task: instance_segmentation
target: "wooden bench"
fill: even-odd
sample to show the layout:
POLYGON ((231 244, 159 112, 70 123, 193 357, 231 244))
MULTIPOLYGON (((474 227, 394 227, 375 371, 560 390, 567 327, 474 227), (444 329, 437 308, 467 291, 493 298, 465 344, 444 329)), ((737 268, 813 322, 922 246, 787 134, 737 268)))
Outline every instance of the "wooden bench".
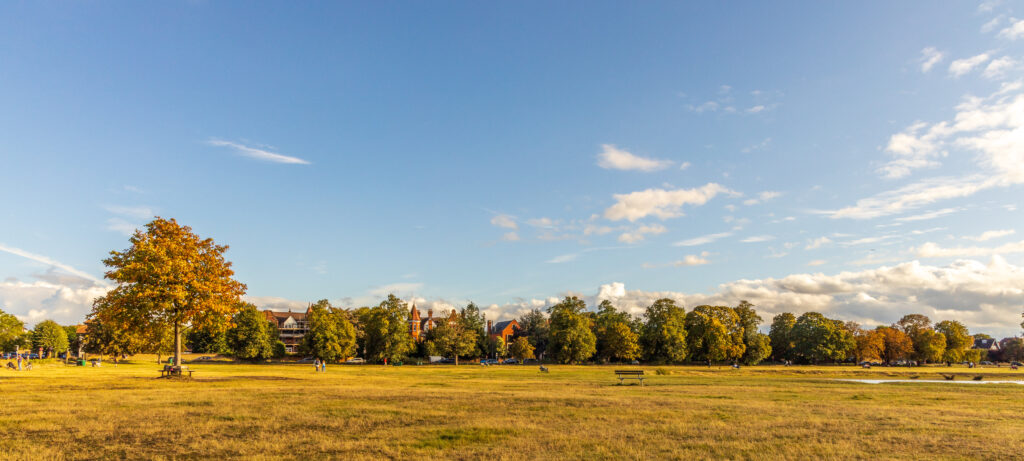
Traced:
POLYGON ((643 386, 644 374, 644 370, 615 370, 615 374, 619 380, 619 385, 622 385, 624 379, 634 379, 638 380, 641 386, 643 386))
POLYGON ((179 367, 169 365, 165 365, 163 369, 160 372, 162 378, 174 376, 183 376, 183 373, 188 373, 189 378, 193 377, 192 376, 193 370, 189 370, 188 368, 183 366, 179 367))

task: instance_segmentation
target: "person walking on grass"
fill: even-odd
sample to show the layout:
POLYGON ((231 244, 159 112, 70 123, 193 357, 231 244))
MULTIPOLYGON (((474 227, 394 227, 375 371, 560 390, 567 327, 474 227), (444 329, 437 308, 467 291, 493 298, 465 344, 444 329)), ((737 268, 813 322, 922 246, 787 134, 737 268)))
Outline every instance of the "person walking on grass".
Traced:
POLYGON ((22 371, 22 356, 19 354, 17 357, 17 367, 18 371, 22 371))
POLYGON ((327 361, 323 360, 321 362, 321 372, 326 372, 326 362, 327 361))
POLYGON ((313 363, 314 365, 315 372, 319 372, 320 370, 320 363, 318 358, 315 358, 313 363))

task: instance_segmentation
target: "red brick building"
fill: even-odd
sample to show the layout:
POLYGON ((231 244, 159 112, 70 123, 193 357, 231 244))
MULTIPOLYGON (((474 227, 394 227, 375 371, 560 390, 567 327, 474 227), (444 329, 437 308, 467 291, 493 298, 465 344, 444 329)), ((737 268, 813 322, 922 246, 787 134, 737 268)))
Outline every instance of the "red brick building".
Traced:
POLYGON ((288 353, 297 353, 302 342, 303 336, 309 331, 306 317, 309 312, 309 307, 306 312, 301 313, 297 312, 279 312, 268 310, 263 311, 268 321, 277 326, 279 333, 279 339, 285 344, 285 348, 288 353))
POLYGON ((517 321, 513 319, 514 320, 503 321, 492 325, 492 321, 488 321, 488 334, 491 339, 499 337, 503 340, 505 344, 508 344, 510 338, 514 336, 521 328, 517 321))

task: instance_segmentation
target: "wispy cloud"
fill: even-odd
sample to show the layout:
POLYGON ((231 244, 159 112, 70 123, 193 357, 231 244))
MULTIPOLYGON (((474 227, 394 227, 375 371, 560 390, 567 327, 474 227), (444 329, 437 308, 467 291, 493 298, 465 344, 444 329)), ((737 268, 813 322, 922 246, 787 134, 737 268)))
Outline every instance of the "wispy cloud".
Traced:
POLYGON ((806 250, 816 249, 833 242, 830 238, 824 236, 813 240, 808 243, 805 248, 806 250))
POLYGON ((569 262, 574 261, 578 257, 578 253, 573 253, 557 256, 545 262, 551 264, 557 264, 569 262))
POLYGON ((981 242, 1003 237, 1015 234, 1016 231, 1012 229, 1007 229, 1005 230, 995 230, 983 232, 981 235, 975 236, 967 236, 963 237, 964 239, 981 242))
POLYGON ((950 65, 948 70, 951 75, 955 77, 959 77, 968 73, 990 59, 990 55, 987 53, 982 53, 974 56, 953 61, 950 65))
POLYGON ((925 73, 929 72, 935 65, 943 59, 944 54, 933 47, 927 47, 922 50, 922 54, 920 59, 921 65, 921 71, 925 73))
POLYGON ((707 252, 703 252, 699 255, 687 255, 681 260, 673 262, 672 265, 676 267, 690 266, 705 265, 711 262, 706 258, 709 253, 707 252))
POLYGON ((491 218, 490 222, 493 226, 511 229, 516 230, 518 229, 518 225, 513 217, 509 215, 503 214, 499 214, 491 218))
POLYGON ((755 198, 748 199, 743 202, 744 205, 754 205, 771 200, 778 197, 782 195, 782 193, 777 191, 764 191, 759 193, 757 197, 755 198))
POLYGON ((1024 37, 1024 19, 1018 20, 1012 17, 1010 26, 1000 31, 999 36, 1001 38, 1012 40, 1016 40, 1024 37))
POLYGON ((120 215, 138 219, 149 219, 154 217, 156 213, 151 207, 145 206, 105 206, 104 208, 109 212, 120 215))
POLYGON ((748 153, 767 148, 771 143, 772 139, 769 137, 756 144, 750 145, 741 149, 741 152, 748 153))
POLYGON ((726 194, 735 196, 740 194, 716 183, 709 183, 698 188, 669 190, 661 189, 650 189, 624 194, 614 194, 617 203, 605 210, 604 217, 614 221, 626 219, 632 222, 650 215, 665 219, 683 216, 682 207, 686 205, 701 206, 719 194, 726 194))
POLYGON ((277 163, 290 164, 310 164, 309 161, 296 157, 276 153, 263 149, 244 145, 239 143, 217 139, 209 139, 206 144, 219 147, 226 147, 230 148, 240 155, 260 160, 277 163))
POLYGON ((746 243, 757 243, 769 241, 773 240, 775 237, 771 235, 756 235, 758 236, 753 236, 742 239, 741 242, 746 243))
POLYGON ((520 239, 519 235, 515 232, 513 231, 514 232, 510 232, 503 234, 502 239, 504 241, 519 241, 520 239))
POLYGON ((698 246, 713 242, 719 239, 731 236, 733 232, 725 232, 721 233, 717 233, 705 235, 673 243, 673 246, 698 246))
POLYGON ((964 257, 1011 254, 1024 252, 1024 241, 1005 244, 997 247, 959 247, 945 248, 934 242, 928 242, 916 249, 916 254, 920 257, 924 258, 943 257, 964 257))
POLYGON ((634 230, 624 233, 619 236, 618 241, 626 243, 635 243, 644 240, 645 235, 649 234, 653 235, 660 234, 667 232, 667 229, 663 226, 659 224, 654 224, 652 225, 643 225, 634 230))
POLYGON ((806 264, 809 266, 820 266, 825 264, 828 262, 825 260, 813 260, 809 262, 806 264))
POLYGON ((20 249, 0 244, 0 251, 8 253, 60 269, 66 272, 91 281, 99 285, 106 285, 106 282, 101 279, 71 266, 41 255, 36 254, 20 249))
POLYGON ((603 152, 598 155, 598 166, 605 169, 624 170, 632 170, 648 172, 657 171, 667 168, 673 164, 668 160, 654 159, 639 156, 618 148, 610 144, 602 144, 603 152))
POLYGON ((903 222, 908 222, 928 220, 955 213, 964 210, 964 208, 946 208, 937 210, 920 214, 898 218, 894 221, 903 222))

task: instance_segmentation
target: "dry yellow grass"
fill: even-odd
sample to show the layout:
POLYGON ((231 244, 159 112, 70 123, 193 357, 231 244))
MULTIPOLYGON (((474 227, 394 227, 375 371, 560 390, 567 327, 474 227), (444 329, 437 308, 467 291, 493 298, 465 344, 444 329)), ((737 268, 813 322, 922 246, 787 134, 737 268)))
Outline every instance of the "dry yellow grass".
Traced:
POLYGON ((195 380, 156 380, 158 364, 136 361, 115 367, 108 363, 98 368, 46 364, 28 372, 0 371, 0 457, 7 459, 311 459, 826 459, 1017 458, 1024 443, 1024 386, 1013 384, 865 384, 835 381, 847 377, 879 378, 917 376, 935 380, 939 373, 957 372, 961 381, 982 373, 989 379, 1024 379, 1024 373, 1001 369, 932 368, 864 370, 852 367, 748 367, 743 369, 664 366, 664 376, 647 366, 647 386, 618 386, 610 366, 551 366, 551 373, 541 374, 535 366, 331 366, 327 373, 315 374, 311 365, 196 364, 195 380))

